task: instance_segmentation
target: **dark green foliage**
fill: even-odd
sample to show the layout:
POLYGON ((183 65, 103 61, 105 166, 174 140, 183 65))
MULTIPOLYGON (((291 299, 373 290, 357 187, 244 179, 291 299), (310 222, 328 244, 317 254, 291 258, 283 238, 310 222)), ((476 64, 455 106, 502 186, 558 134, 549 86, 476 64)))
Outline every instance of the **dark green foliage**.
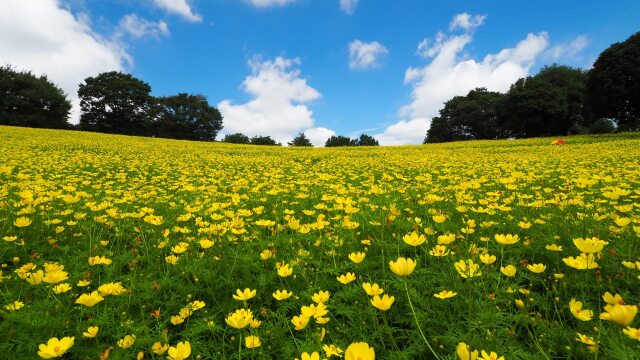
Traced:
POLYGON ((612 45, 601 53, 589 73, 587 85, 587 103, 596 119, 604 117, 614 119, 619 130, 640 130, 640 31, 623 42, 612 45))
POLYGON ((219 111, 214 107, 210 106, 205 96, 201 95, 192 95, 184 93, 180 94, 156 99, 158 115, 153 127, 153 133, 157 136, 167 138, 190 140, 210 141, 214 141, 218 133, 222 128, 222 117, 219 111))
POLYGON ((95 77, 89 77, 80 85, 78 93, 82 112, 79 126, 83 130, 118 134, 137 135, 149 135, 149 126, 151 118, 153 99, 150 95, 151 87, 146 83, 129 74, 113 71, 100 74, 95 77))
POLYGON ((597 120, 596 120, 589 126, 588 131, 591 134, 602 134, 611 133, 615 131, 615 127, 611 120, 605 118, 601 118, 597 120))
POLYGON ((379 142, 374 138, 373 137, 366 134, 361 134, 358 140, 357 141, 357 146, 379 146, 379 142))
POLYGON ((53 128, 62 129, 70 127, 68 120, 71 104, 61 89, 48 80, 46 76, 37 76, 27 71, 17 71, 8 66, 1 66, 0 71, 0 125, 7 125, 42 128, 53 128))
POLYGON ((325 142, 325 147, 339 147, 352 146, 356 146, 357 144, 356 140, 343 136, 332 136, 325 142))
POLYGON ((249 137, 241 133, 236 133, 232 134, 227 134, 222 141, 226 143, 241 144, 247 144, 251 143, 249 137))
POLYGON ((507 131, 511 137, 526 137, 566 135, 573 125, 583 123, 584 115, 583 109, 586 75, 584 71, 566 66, 553 65, 544 68, 535 76, 520 79, 513 84, 498 107, 498 124, 507 131))
POLYGON ((465 96, 457 96, 445 103, 445 107, 440 110, 440 116, 433 118, 431 125, 424 142, 431 143, 462 140, 485 139, 498 139, 506 137, 506 132, 497 125, 497 106, 503 97, 500 93, 487 91, 485 88, 478 88, 471 91, 465 96))
POLYGON ((303 132, 301 132, 290 142, 288 142, 288 145, 291 146, 312 147, 313 145, 303 132))
POLYGON ((251 138, 250 143, 250 144, 255 145, 277 146, 281 146, 281 144, 277 142, 269 136, 255 136, 251 138))

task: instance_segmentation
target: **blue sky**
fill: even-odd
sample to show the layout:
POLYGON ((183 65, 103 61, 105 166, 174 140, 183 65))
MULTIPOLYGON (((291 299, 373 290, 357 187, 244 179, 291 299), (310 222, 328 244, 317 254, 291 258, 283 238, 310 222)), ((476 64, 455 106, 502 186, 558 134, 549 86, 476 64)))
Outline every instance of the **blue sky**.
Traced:
POLYGON ((385 144, 420 143, 428 127, 430 119, 450 96, 464 94, 477 85, 504 92, 516 78, 535 73, 542 65, 556 63, 588 68, 602 50, 640 30, 640 2, 632 1, 573 1, 487 1, 275 0, 4 0, 0 4, 0 62, 46 74, 55 81, 74 99, 78 83, 86 77, 110 70, 127 71, 149 83, 157 96, 186 92, 204 94, 225 116, 225 132, 270 135, 284 142, 303 130, 318 145, 333 133, 355 136, 362 132, 376 136, 385 144))

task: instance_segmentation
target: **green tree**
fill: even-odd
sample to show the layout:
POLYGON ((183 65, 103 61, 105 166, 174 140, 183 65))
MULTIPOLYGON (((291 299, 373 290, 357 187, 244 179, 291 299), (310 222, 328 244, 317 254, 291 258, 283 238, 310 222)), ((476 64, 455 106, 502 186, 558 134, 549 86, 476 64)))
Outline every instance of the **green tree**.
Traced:
POLYGON ((311 147, 313 146, 309 139, 306 136, 303 132, 301 132, 290 142, 288 142, 289 147, 290 146, 311 147))
POLYGON ((640 33, 639 31, 623 42, 613 44, 601 53, 588 74, 587 89, 587 104, 595 119, 602 118, 609 118, 614 120, 619 130, 640 130, 640 33))
POLYGON ((513 84, 508 92, 498 106, 498 125, 508 131, 510 136, 517 137, 525 137, 565 135, 576 125, 584 124, 584 97, 586 81, 586 73, 582 70, 565 66, 553 65, 545 67, 535 76, 520 79, 513 84))
POLYGON ((281 144, 277 142, 269 136, 255 136, 251 138, 250 143, 250 144, 255 145, 277 146, 281 146, 281 144))
POLYGON ((192 95, 183 93, 173 96, 156 98, 158 114, 153 127, 155 136, 177 139, 208 141, 214 141, 218 133, 222 128, 222 117, 219 111, 214 107, 210 106, 205 96, 201 95, 192 95))
POLYGON ((100 74, 95 77, 89 77, 80 85, 78 93, 82 112, 79 125, 82 130, 129 135, 149 135, 149 126, 152 116, 153 99, 150 95, 151 87, 146 83, 129 74, 113 71, 100 74))
POLYGON ((325 142, 325 147, 337 147, 352 146, 356 146, 357 143, 356 140, 343 136, 336 136, 334 135, 327 139, 326 144, 325 142))
POLYGON ((373 137, 366 134, 361 134, 358 140, 357 141, 357 146, 379 146, 379 142, 374 138, 373 137))
POLYGON ((17 71, 8 66, 1 66, 0 71, 0 124, 41 128, 55 128, 62 129, 70 127, 68 120, 71 104, 61 89, 48 80, 46 76, 37 76, 27 71, 17 71))
POLYGON ((504 138, 506 134, 505 130, 497 125, 497 107, 504 95, 496 92, 490 92, 483 88, 477 88, 472 90, 465 96, 457 96, 446 102, 444 108, 440 110, 439 116, 433 118, 430 127, 425 138, 424 143, 433 143, 451 141, 483 139, 497 139, 504 138))
POLYGON ((235 133, 233 134, 227 134, 222 141, 226 143, 241 144, 249 144, 251 139, 247 136, 241 133, 235 133))

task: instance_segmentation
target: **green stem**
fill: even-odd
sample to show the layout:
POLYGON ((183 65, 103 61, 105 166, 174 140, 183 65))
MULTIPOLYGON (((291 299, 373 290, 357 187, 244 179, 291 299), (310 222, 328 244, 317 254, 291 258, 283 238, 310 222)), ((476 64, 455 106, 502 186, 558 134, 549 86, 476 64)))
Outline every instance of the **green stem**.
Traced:
POLYGON ((409 295, 408 288, 406 281, 404 283, 407 297, 409 304, 410 307, 415 320, 415 322, 420 333, 422 338, 435 358, 435 359, 440 360, 439 356, 436 353, 430 344, 421 328, 414 309, 411 299, 409 295))

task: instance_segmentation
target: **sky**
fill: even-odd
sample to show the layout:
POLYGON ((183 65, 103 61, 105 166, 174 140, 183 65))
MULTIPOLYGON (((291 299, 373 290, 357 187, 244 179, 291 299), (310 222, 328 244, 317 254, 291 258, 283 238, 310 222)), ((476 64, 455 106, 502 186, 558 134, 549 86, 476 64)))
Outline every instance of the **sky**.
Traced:
POLYGON ((449 99, 478 87, 505 93, 516 79, 535 74, 542 66, 555 63, 589 69, 602 50, 640 30, 640 1, 599 0, 531 1, 497 0, 491 1, 359 0, 0 0, 0 64, 45 75, 65 91, 73 103, 71 122, 79 121, 78 85, 87 77, 114 70, 130 73, 151 85, 153 96, 167 96, 184 92, 203 95, 222 112, 224 129, 220 135, 238 132, 251 136, 268 135, 285 144, 302 131, 318 147, 331 135, 358 137, 362 132, 374 136, 384 145, 421 144, 432 119, 449 99))

